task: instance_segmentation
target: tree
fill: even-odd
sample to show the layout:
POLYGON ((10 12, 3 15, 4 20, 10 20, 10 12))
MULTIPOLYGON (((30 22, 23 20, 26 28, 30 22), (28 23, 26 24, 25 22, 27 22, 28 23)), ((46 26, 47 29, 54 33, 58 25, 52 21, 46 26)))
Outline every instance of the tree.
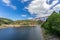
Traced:
POLYGON ((45 20, 47 21, 43 23, 42 27, 44 27, 46 29, 47 33, 55 34, 56 35, 60 35, 60 13, 57 13, 54 11, 51 16, 49 16, 47 20, 45 20))

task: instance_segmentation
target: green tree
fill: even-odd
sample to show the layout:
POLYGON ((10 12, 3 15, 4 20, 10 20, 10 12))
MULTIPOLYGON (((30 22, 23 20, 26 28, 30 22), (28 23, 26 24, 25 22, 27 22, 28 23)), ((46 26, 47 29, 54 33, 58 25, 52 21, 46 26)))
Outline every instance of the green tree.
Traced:
POLYGON ((47 21, 43 23, 42 27, 44 27, 45 28, 47 33, 55 34, 56 35, 60 35, 60 13, 57 13, 54 11, 51 16, 49 16, 47 20, 45 20, 47 21))

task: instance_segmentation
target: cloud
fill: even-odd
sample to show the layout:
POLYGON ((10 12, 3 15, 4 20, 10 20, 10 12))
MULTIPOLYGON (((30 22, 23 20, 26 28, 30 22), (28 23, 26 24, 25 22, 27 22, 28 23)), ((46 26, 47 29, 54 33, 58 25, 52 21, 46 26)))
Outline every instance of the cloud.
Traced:
POLYGON ((11 1, 10 3, 10 0, 2 0, 5 4, 10 5, 11 1))
POLYGON ((27 0, 22 0, 21 2, 23 3, 29 1, 27 0))
POLYGON ((2 0, 2 2, 6 4, 6 6, 10 7, 15 10, 17 9, 17 7, 13 5, 12 6, 11 0, 2 0))
POLYGON ((11 8, 15 10, 17 9, 17 7, 13 5, 10 5, 11 8))
MULTIPOLYGON (((28 9, 28 11, 32 14, 36 14, 36 17, 43 17, 51 15, 55 8, 56 11, 56 7, 51 10, 49 9, 58 2, 58 0, 54 0, 52 4, 50 5, 46 4, 46 1, 48 0, 34 0, 28 5, 29 6, 24 8, 28 9)), ((60 8, 60 7, 59 6, 59 8, 60 8)), ((58 9, 58 8, 57 7, 57 9, 58 9)))
POLYGON ((24 14, 20 16, 25 17, 28 16, 24 14))
POLYGON ((60 10, 60 4, 58 5, 53 8, 56 12, 59 12, 60 10))
POLYGON ((33 17, 29 17, 28 19, 31 20, 29 19, 33 19, 33 17))

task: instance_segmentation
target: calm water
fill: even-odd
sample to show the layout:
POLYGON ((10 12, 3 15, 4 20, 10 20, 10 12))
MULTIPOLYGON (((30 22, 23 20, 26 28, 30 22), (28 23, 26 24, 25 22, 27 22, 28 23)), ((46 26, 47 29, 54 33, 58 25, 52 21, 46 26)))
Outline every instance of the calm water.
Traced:
MULTIPOLYGON (((0 40, 34 40, 36 39, 32 39, 36 36, 38 35, 36 34, 35 33, 35 29, 37 28, 33 27, 23 27, 19 28, 8 28, 0 29, 0 40)), ((37 37, 36 40, 38 39, 37 37)), ((39 38, 39 40, 40 40, 40 39, 39 38)))

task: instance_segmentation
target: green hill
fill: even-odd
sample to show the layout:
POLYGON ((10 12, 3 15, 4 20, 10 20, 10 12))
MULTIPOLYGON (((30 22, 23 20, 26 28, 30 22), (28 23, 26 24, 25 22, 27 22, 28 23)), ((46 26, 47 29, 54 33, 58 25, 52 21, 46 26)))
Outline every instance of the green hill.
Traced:
POLYGON ((40 21, 33 20, 35 21, 31 20, 16 20, 14 21, 10 19, 4 18, 0 18, 0 25, 6 24, 7 25, 11 24, 12 25, 29 25, 40 24, 42 22, 40 21))
POLYGON ((0 25, 5 24, 9 24, 14 21, 6 18, 0 18, 0 25))

